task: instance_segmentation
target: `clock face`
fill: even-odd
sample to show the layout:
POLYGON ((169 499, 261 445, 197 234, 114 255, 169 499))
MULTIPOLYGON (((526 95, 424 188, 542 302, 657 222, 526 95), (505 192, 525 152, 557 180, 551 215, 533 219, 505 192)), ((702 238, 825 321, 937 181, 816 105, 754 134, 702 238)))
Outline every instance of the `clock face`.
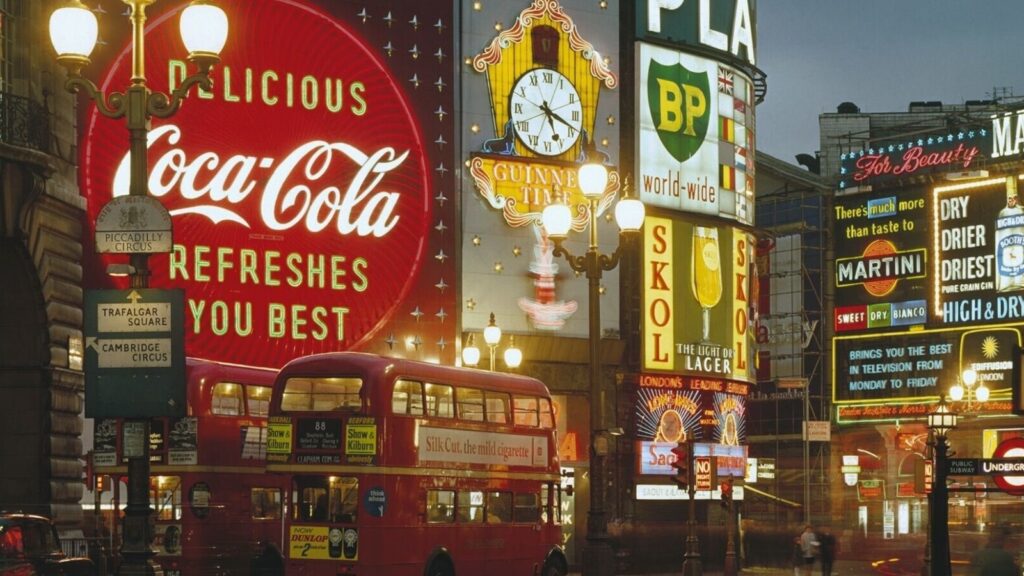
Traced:
POLYGON ((538 68, 521 75, 513 88, 510 100, 510 116, 516 133, 523 144, 530 150, 539 155, 554 156, 562 154, 578 141, 582 124, 582 107, 578 93, 568 78, 556 71, 544 68, 538 68))

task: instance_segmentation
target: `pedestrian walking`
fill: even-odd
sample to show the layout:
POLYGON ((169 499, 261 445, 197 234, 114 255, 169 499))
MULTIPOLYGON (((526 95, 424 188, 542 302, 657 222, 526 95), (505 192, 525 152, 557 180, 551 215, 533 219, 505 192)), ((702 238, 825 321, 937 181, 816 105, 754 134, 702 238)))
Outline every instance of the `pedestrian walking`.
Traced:
POLYGON ((971 558, 971 573, 975 576, 1019 576, 1021 572, 1015 561, 1013 556, 1006 548, 1009 538, 1009 530, 1005 527, 997 527, 990 536, 985 548, 978 550, 971 558))
POLYGON ((793 569, 793 576, 801 576, 804 568, 804 563, 800 535, 793 537, 792 548, 792 553, 791 557, 793 569))
POLYGON ((823 526, 817 536, 819 545, 818 547, 821 566, 822 576, 831 576, 833 564, 838 550, 837 542, 835 536, 832 534, 829 526, 823 526))
POLYGON ((809 523, 799 537, 802 557, 804 562, 803 569, 804 576, 812 576, 815 559, 819 552, 819 543, 815 533, 809 523))

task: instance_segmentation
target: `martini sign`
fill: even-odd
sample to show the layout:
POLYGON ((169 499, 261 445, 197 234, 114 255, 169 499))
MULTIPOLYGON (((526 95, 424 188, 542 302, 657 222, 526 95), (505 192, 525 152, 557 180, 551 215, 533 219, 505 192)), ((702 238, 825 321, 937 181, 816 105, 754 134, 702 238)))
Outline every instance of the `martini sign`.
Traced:
MULTIPOLYGON (((222 1, 234 30, 212 75, 215 90, 192 95, 169 120, 155 120, 149 134, 148 192, 167 208, 173 220, 175 244, 169 254, 153 255, 151 286, 184 288, 187 349, 189 355, 254 365, 281 365, 296 355, 363 347, 384 327, 416 284, 427 251, 435 190, 418 116, 399 81, 377 51, 339 21, 313 7, 294 0, 222 1)), ((81 185, 89 201, 89 226, 94 226, 101 206, 129 192, 129 159, 123 123, 105 118, 93 109, 86 117, 81 159, 81 185)), ((178 32, 178 13, 185 3, 151 19, 147 29, 146 71, 151 89, 163 91, 176 88, 187 74, 178 32)), ((103 87, 107 92, 129 85, 131 58, 126 48, 104 74, 103 87)), ((118 256, 97 255, 103 269, 118 256)))

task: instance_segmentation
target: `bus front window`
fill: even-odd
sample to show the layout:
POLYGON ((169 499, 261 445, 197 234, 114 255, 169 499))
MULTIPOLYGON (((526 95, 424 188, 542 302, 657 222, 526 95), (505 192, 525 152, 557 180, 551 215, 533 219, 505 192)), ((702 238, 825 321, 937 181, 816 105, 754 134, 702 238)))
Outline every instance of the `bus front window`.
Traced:
POLYGON ((156 476, 151 478, 150 487, 150 504, 155 510, 155 520, 180 520, 182 515, 181 504, 181 478, 177 476, 156 476))
POLYGON ((251 489, 252 519, 276 519, 280 518, 281 510, 281 494, 279 489, 275 488, 264 488, 255 487, 251 489))
POLYGON ((358 506, 358 479, 353 477, 332 477, 329 484, 330 488, 328 522, 355 522, 358 506))
POLYGON ((358 479, 353 477, 296 476, 294 483, 293 499, 296 505, 293 518, 304 521, 341 523, 356 522, 358 506, 358 479))

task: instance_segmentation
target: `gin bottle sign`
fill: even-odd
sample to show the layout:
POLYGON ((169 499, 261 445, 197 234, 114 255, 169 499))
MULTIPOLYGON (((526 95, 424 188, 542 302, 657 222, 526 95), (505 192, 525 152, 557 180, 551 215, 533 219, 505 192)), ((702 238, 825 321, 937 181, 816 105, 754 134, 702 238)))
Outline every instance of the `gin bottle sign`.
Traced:
POLYGON ((999 212, 996 221, 995 231, 996 261, 997 265, 996 278, 996 289, 1000 292, 1024 289, 1024 210, 1018 205, 1017 180, 1014 175, 1006 179, 1007 206, 999 212))

